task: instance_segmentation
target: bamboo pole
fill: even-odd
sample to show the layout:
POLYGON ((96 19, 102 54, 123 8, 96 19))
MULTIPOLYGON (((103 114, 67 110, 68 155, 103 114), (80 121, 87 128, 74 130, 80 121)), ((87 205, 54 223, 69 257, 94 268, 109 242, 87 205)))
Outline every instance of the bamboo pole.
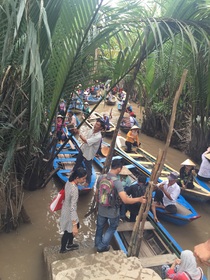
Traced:
POLYGON ((159 153, 154 167, 150 178, 150 182, 148 190, 147 190, 145 195, 147 199, 147 205, 141 205, 139 212, 133 231, 129 245, 128 252, 128 258, 130 255, 131 257, 134 252, 134 255, 138 257, 142 240, 143 238, 144 225, 150 208, 152 198, 153 186, 153 182, 156 183, 161 173, 165 160, 168 148, 170 144, 171 139, 174 128, 174 124, 175 120, 178 101, 180 97, 186 78, 188 71, 186 68, 183 72, 178 90, 176 92, 173 104, 172 113, 170 121, 169 131, 167 137, 165 146, 163 151, 159 150, 159 153))

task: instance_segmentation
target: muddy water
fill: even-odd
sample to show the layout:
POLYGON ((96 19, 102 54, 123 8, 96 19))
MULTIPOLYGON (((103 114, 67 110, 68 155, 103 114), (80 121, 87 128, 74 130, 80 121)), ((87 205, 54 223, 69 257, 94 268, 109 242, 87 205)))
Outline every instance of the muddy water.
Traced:
MULTIPOLYGON (((17 231, 0 235, 0 280, 6 280, 10 279, 15 280, 46 280, 45 270, 42 251, 45 246, 60 245, 59 221, 59 213, 50 213, 48 205, 57 192, 57 186, 61 184, 54 178, 45 189, 32 192, 26 192, 24 204, 31 219, 32 223, 21 225, 17 231)), ((209 216, 210 218, 210 203, 201 204, 197 203, 191 203, 200 214, 201 218, 186 226, 182 227, 177 227, 168 223, 164 223, 164 225, 181 246, 184 249, 193 249, 194 245, 206 240, 210 235, 209 216)), ((92 192, 86 195, 79 198, 79 202, 78 209, 81 225, 80 233, 78 237, 78 242, 87 241, 92 247, 94 237, 95 223, 94 215, 84 219, 84 216, 90 206, 92 198, 92 192)), ((141 135, 141 139, 142 147, 156 157, 159 149, 164 147, 164 143, 149 137, 145 135, 141 135)), ((166 159, 166 163, 178 170, 181 162, 185 160, 187 156, 179 151, 169 148, 166 159)), ((115 106, 112 113, 113 115, 112 123, 116 123, 119 114, 115 106)), ((109 112, 111 108, 102 104, 97 111, 101 112, 109 112)), ((138 113, 138 118, 141 118, 140 110, 136 104, 132 104, 135 112, 138 113)))

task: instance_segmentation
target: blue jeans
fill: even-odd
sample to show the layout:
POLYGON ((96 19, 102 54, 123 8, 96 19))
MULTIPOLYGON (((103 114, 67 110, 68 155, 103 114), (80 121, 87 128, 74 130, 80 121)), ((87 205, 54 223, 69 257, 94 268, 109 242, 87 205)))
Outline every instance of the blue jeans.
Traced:
POLYGON ((112 238, 118 226, 119 222, 119 216, 115 218, 109 218, 101 216, 98 213, 97 222, 96 232, 95 239, 95 248, 96 246, 98 250, 102 250, 106 249, 109 245, 112 238), (104 234, 103 233, 104 228, 106 224, 109 220, 109 226, 104 234))

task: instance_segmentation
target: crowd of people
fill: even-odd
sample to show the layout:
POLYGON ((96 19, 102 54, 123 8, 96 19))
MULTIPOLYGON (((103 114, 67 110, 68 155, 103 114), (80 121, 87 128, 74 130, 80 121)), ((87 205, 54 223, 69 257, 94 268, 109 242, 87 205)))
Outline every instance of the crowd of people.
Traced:
MULTIPOLYGON (((97 181, 95 196, 98 206, 95 239, 95 246, 98 253, 109 251, 112 237, 119 224, 120 220, 123 221, 135 222, 140 208, 141 204, 147 202, 145 195, 148 178, 140 175, 134 185, 131 181, 130 171, 125 167, 120 159, 113 159, 109 172, 100 176, 97 181), (106 184, 111 184, 114 191, 112 195, 112 200, 114 196, 115 204, 111 202, 107 192, 104 199, 104 192, 106 184), (130 217, 126 216, 126 211, 130 211, 130 217)), ((103 119, 98 119, 93 127, 86 136, 80 133, 77 129, 76 117, 70 110, 68 113, 63 99, 59 106, 59 112, 57 116, 56 126, 56 130, 58 141, 65 141, 68 131, 72 129, 77 132, 82 142, 75 164, 68 181, 65 186, 65 198, 61 213, 60 226, 63 233, 61 240, 61 244, 60 253, 64 253, 69 251, 78 249, 79 245, 73 242, 74 237, 77 236, 79 228, 79 220, 77 212, 78 192, 77 185, 82 183, 84 186, 89 185, 92 173, 92 162, 94 157, 99 151, 102 140, 102 131, 110 129, 108 114, 103 114, 103 119), (81 166, 84 161, 85 169, 81 166)), ((200 180, 206 182, 210 182, 210 146, 202 155, 202 161, 199 169, 196 169, 196 165, 192 160, 188 159, 181 163, 181 167, 179 173, 175 172, 171 172, 166 181, 156 184, 154 197, 151 207, 155 221, 159 222, 157 217, 156 210, 157 207, 162 208, 167 212, 173 214, 177 213, 177 209, 176 205, 177 199, 182 189, 191 189, 195 188, 194 183, 195 176, 200 180)), ((194 252, 185 249, 181 254, 180 259, 175 260, 171 266, 164 265, 162 268, 162 279, 168 278, 177 280, 202 279, 203 273, 202 269, 198 267, 197 262, 210 266, 210 239, 194 247, 194 252)), ((135 122, 136 116, 131 107, 127 107, 124 116, 123 121, 130 129, 126 136, 126 152, 131 153, 133 147, 138 147, 141 145, 139 137, 140 128, 135 122)), ((88 102, 84 102, 83 113, 85 117, 89 115, 90 111, 88 102)), ((89 90, 94 92, 95 88, 89 90)))

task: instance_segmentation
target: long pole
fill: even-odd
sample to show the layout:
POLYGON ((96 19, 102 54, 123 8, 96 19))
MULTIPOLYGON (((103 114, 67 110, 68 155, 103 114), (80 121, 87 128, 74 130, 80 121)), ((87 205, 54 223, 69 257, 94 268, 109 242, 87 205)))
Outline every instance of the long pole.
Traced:
POLYGON ((165 160, 168 148, 169 147, 174 128, 175 118, 176 116, 177 106, 186 78, 188 71, 186 68, 183 72, 178 90, 176 92, 173 104, 172 113, 170 121, 169 131, 167 137, 166 143, 163 151, 160 150, 154 167, 150 178, 150 182, 148 190, 147 190, 145 195, 147 199, 147 206, 143 205, 141 205, 137 219, 134 228, 128 250, 128 257, 133 255, 133 254, 138 257, 140 249, 143 236, 144 227, 150 207, 152 198, 153 186, 153 182, 156 183, 161 173, 165 160))

